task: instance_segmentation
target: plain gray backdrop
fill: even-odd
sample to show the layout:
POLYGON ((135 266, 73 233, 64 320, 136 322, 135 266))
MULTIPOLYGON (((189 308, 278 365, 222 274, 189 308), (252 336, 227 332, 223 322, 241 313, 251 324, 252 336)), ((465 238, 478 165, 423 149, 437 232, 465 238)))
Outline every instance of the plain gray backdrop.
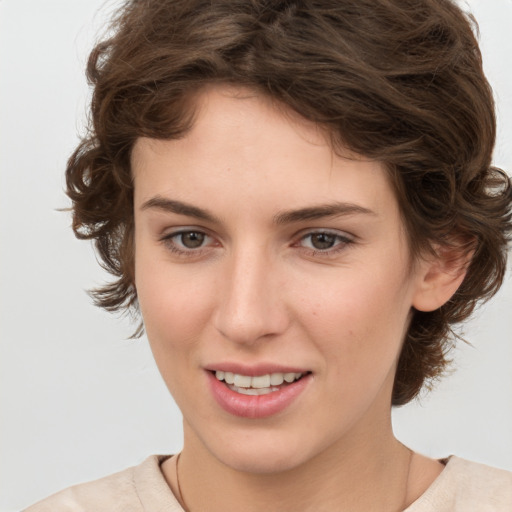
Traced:
MULTIPOLYGON (((99 28, 117 3, 97 0, 0 0, 0 330, 0 512, 12 512, 71 484, 96 478, 140 462, 149 454, 179 451, 182 437, 180 414, 156 371, 146 340, 126 341, 133 327, 127 319, 116 318, 94 307, 84 290, 107 278, 99 268, 89 243, 75 240, 69 227, 70 215, 57 209, 69 206, 63 191, 63 168, 83 129, 88 92, 84 76, 85 62, 99 28)), ((456 371, 432 393, 393 414, 397 436, 412 447, 434 458, 453 454, 512 470, 512 284, 509 270, 507 282, 497 297, 480 311, 464 331, 472 346, 461 344, 454 354, 456 371)), ((486 69, 497 99, 499 130, 495 164, 512 171, 512 0, 474 0, 464 3, 478 17, 486 69)))

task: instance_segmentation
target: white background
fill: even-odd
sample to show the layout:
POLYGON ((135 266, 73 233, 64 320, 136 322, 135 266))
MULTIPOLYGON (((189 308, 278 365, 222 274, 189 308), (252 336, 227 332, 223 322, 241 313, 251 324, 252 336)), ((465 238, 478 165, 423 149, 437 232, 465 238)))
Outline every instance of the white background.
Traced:
MULTIPOLYGON (((181 423, 178 411, 155 369, 146 340, 126 341, 133 326, 94 307, 84 290, 105 280, 88 243, 74 240, 68 214, 56 210, 69 205, 62 191, 64 163, 77 142, 77 135, 82 129, 88 92, 83 73, 93 38, 116 2, 93 0, 0 0, 0 263, 0 401, 0 512, 15 511, 70 484, 96 478, 139 462, 149 454, 176 452, 181 446, 181 423)), ((466 327, 466 337, 474 347, 463 346, 454 354, 457 371, 420 402, 394 412, 397 436, 420 451, 435 457, 454 454, 512 470, 512 280, 509 272, 506 285, 492 303, 482 308, 474 321, 466 327)), ((500 130, 495 164, 512 171, 512 0, 473 0, 467 3, 479 21, 486 68, 497 98, 500 130)))

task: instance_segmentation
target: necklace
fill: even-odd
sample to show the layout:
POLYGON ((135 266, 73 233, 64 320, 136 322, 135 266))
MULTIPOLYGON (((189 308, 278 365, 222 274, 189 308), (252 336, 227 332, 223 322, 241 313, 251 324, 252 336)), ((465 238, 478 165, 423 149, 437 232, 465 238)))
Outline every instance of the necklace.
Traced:
POLYGON ((186 504, 182 494, 179 477, 179 471, 178 467, 181 454, 181 452, 177 455, 175 468, 176 470, 176 478, 178 494, 179 500, 182 505, 184 512, 189 512, 189 510, 186 504))
POLYGON ((409 486, 410 473, 413 454, 413 451, 409 448, 406 447, 409 453, 407 466, 407 470, 405 482, 405 485, 403 501, 401 506, 400 511, 401 512, 406 510, 408 494, 409 486))
MULTIPOLYGON (((410 473, 411 466, 413 453, 411 449, 407 448, 409 453, 407 466, 407 470, 405 482, 404 496, 402 502, 402 504, 400 508, 400 512, 405 511, 407 503, 410 473)), ((190 511, 185 502, 181 489, 179 477, 179 463, 181 452, 176 456, 176 466, 175 464, 176 477, 178 496, 179 500, 182 505, 184 512, 190 512, 190 511)))

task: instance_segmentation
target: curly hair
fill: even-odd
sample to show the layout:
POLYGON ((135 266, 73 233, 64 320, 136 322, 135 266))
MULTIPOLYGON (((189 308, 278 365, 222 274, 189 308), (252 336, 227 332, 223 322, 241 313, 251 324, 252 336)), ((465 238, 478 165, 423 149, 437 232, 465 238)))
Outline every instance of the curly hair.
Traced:
POLYGON ((98 305, 110 311, 139 310, 134 282, 133 217, 133 186, 130 165, 131 150, 139 137, 170 139, 182 137, 193 124, 194 94, 208 83, 235 84, 256 89, 328 129, 334 149, 341 146, 383 163, 389 171, 408 236, 412 257, 441 247, 473 254, 463 283, 448 303, 433 312, 414 311, 399 360, 392 398, 393 405, 403 405, 416 396, 424 385, 439 377, 447 365, 447 352, 453 343, 453 326, 467 318, 479 302, 490 297, 500 288, 506 269, 507 246, 512 228, 512 187, 507 174, 491 165, 496 129, 492 91, 483 73, 475 20, 449 0, 128 0, 113 21, 109 38, 97 44, 89 58, 87 73, 93 87, 90 128, 69 161, 66 173, 68 194, 73 203, 73 228, 77 237, 94 240, 104 268, 116 279, 92 292, 98 305))

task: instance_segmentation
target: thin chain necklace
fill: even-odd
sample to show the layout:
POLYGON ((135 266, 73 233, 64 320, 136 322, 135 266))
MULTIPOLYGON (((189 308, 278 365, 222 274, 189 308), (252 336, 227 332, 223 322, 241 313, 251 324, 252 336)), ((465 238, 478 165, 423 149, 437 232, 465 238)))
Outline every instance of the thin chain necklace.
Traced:
MULTIPOLYGON (((411 464, 412 462, 413 451, 408 448, 409 454, 407 466, 407 471, 405 483, 405 487, 403 500, 400 508, 400 512, 404 511, 406 509, 408 493, 411 464)), ((181 452, 176 456, 176 467, 175 465, 177 487, 179 500, 182 505, 184 512, 190 512, 190 510, 187 506, 183 497, 180 484, 179 475, 179 468, 178 468, 181 452)))
POLYGON ((189 509, 186 504, 182 494, 179 477, 179 469, 178 467, 181 454, 181 452, 177 454, 176 463, 176 476, 177 488, 179 496, 179 500, 182 505, 184 512, 190 512, 189 509))
POLYGON ((410 450, 412 449, 406 447, 409 453, 407 467, 407 472, 405 482, 404 496, 402 504, 400 508, 400 512, 405 511, 407 506, 407 502, 409 486, 410 473, 413 455, 413 450, 410 450))

